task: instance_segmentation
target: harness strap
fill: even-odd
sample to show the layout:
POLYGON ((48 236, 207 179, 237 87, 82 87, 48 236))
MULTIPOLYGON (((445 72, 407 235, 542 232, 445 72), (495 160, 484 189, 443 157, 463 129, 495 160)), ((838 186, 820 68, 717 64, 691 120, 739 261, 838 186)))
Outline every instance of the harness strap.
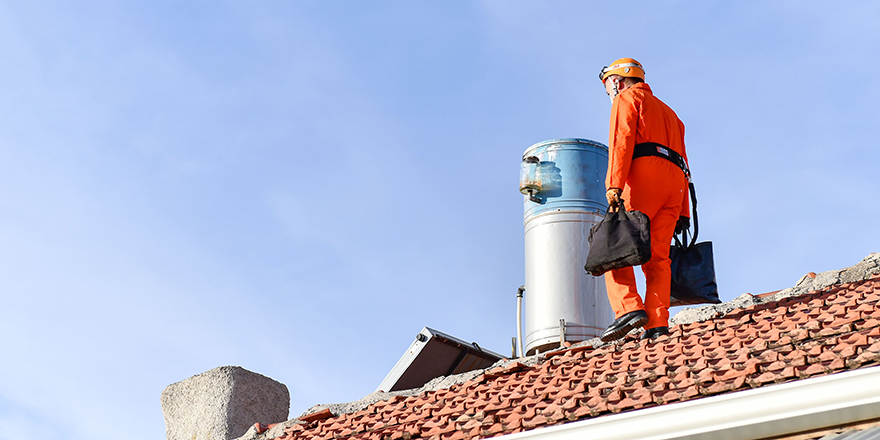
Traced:
POLYGON ((691 175, 686 162, 682 156, 673 150, 658 143, 650 142, 636 144, 634 149, 633 160, 639 157, 654 156, 665 158, 670 161, 680 168, 685 174, 689 182, 692 182, 691 175))

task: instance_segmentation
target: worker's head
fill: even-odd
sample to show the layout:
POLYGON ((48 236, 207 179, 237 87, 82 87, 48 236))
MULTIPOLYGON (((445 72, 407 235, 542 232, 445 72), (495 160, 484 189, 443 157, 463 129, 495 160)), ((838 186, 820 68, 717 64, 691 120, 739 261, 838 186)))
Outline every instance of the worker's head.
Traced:
POLYGON ((644 81, 645 77, 645 73, 641 64, 637 61, 631 58, 622 58, 614 61, 610 66, 604 66, 600 72, 599 77, 606 89, 606 93, 611 97, 612 102, 619 92, 624 90, 633 84, 644 81))

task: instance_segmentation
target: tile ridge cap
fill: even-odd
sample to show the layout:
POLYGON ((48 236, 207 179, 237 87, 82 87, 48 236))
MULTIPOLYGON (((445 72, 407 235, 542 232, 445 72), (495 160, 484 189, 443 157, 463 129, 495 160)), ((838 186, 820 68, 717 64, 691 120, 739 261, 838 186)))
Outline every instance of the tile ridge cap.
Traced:
POLYGON ((335 416, 353 413, 370 407, 381 402, 393 400, 397 398, 405 398, 419 395, 423 393, 444 390, 477 378, 494 369, 521 368, 528 368, 543 362, 546 358, 543 354, 511 359, 501 359, 485 369, 478 369, 454 375, 437 377, 419 388, 387 392, 381 391, 374 392, 356 401, 333 404, 320 404, 312 406, 296 419, 300 419, 314 413, 327 409, 335 416))

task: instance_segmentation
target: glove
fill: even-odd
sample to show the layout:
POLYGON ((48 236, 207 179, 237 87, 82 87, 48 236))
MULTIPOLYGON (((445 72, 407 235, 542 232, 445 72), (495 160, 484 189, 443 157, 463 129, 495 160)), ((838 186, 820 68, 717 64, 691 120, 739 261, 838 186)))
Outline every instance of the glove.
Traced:
POLYGON ((620 204, 620 197, 622 190, 618 188, 612 188, 607 190, 606 195, 609 207, 613 212, 617 210, 620 204))
POLYGON ((680 216, 675 226, 674 235, 677 235, 682 233, 686 230, 690 228, 690 221, 689 217, 684 216, 680 216))

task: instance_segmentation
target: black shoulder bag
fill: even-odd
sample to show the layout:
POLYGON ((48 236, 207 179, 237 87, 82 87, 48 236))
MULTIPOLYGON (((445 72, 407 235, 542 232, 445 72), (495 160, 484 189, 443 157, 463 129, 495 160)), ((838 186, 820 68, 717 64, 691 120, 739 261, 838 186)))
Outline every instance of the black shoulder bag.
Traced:
POLYGON ((592 227, 588 238, 589 250, 584 269, 594 276, 599 276, 610 270, 645 264, 651 258, 650 227, 648 216, 640 211, 627 211, 621 198, 617 212, 612 212, 610 207, 601 221, 592 227))
POLYGON ((670 247, 671 269, 672 273, 670 306, 678 306, 700 304, 717 304, 722 302, 719 298, 714 267, 713 249, 711 241, 696 243, 698 233, 697 202, 693 183, 689 181, 689 189, 692 203, 694 234, 689 244, 687 238, 687 230, 681 232, 681 239, 675 234, 675 243, 670 247))

